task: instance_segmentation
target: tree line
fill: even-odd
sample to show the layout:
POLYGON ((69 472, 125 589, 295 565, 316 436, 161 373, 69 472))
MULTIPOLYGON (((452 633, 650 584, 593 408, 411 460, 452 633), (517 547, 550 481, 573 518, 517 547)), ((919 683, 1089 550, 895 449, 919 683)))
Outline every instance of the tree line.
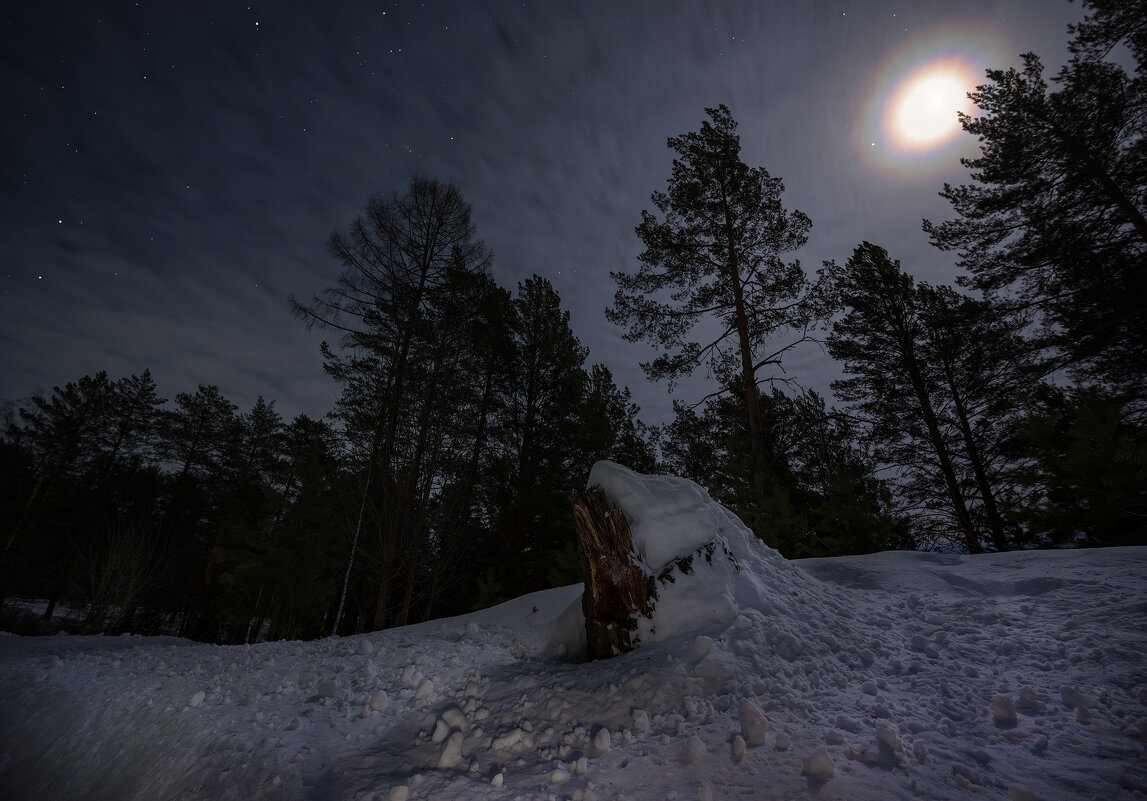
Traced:
POLYGON ((610 458, 651 472, 655 454, 637 407, 603 364, 589 364, 556 291, 546 279, 533 275, 511 293, 490 278, 490 254, 474 234, 469 207, 453 186, 416 177, 404 194, 373 200, 347 231, 334 234, 329 247, 343 270, 336 285, 307 302, 293 301, 300 318, 335 335, 322 345, 325 369, 342 390, 333 412, 322 420, 301 416, 287 423, 264 398, 242 413, 212 385, 165 402, 148 372, 113 381, 103 373, 78 379, 10 410, 0 454, 7 532, 0 569, 0 595, 46 600, 43 618, 51 619, 59 602, 83 611, 82 631, 169 631, 205 640, 239 642, 375 630, 472 610, 522 593, 579 580, 567 492, 583 483, 593 461, 610 458))
POLYGON ((919 282, 884 247, 868 242, 812 274, 790 255, 805 245, 812 221, 782 204, 783 182, 742 160, 736 122, 725 106, 709 109, 700 129, 667 140, 675 156, 670 177, 635 230, 644 247, 635 272, 614 272, 618 290, 606 315, 631 340, 652 343, 660 354, 642 367, 650 379, 669 384, 703 371, 711 392, 675 402, 673 420, 651 428, 605 366, 591 363, 552 284, 536 275, 507 290, 491 277, 492 258, 455 186, 415 177, 402 193, 371 199, 361 216, 329 240, 338 275, 326 290, 291 304, 304 324, 324 332, 323 367, 340 390, 334 410, 322 419, 283 420, 269 400, 241 412, 212 385, 164 401, 148 371, 116 380, 98 372, 8 407, 0 453, 4 547, 0 560, 0 598, 43 598, 46 620, 63 604, 82 611, 80 631, 166 631, 224 643, 377 630, 464 611, 580 578, 567 492, 580 488, 597 458, 691 478, 736 512, 765 542, 789 557, 839 555, 899 547, 989 552, 1017 548, 1141 544, 1147 531, 1146 399, 1147 207, 1144 143, 1146 25, 1131 3, 1091 0, 1088 17, 1072 28, 1071 59, 1049 86, 1033 53, 1019 70, 993 71, 972 96, 983 113, 960 120, 983 144, 967 186, 944 186, 954 219, 923 225, 936 247, 958 254, 958 287, 919 282), (818 345, 840 364, 835 407, 784 370, 793 349, 818 345), (1132 55, 1134 75, 1110 59, 1120 47, 1132 55))

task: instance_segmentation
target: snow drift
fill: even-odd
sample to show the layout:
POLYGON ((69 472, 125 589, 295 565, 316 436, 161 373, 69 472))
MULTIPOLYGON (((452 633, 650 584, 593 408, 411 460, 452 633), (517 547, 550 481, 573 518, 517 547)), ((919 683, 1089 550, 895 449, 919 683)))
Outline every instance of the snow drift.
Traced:
POLYGON ((699 488, 675 478, 643 477, 606 463, 590 477, 626 511, 641 558, 654 570, 717 543, 736 560, 693 558, 694 570, 670 582, 641 649, 615 659, 573 665, 558 655, 580 585, 534 594, 472 615, 345 639, 235 647, 206 646, 170 638, 0 637, 0 797, 36 799, 446 799, 873 799, 1134 799, 1147 793, 1147 639, 1147 548, 981 555, 894 553, 789 563, 762 545, 699 488))
MULTIPOLYGON (((638 558, 646 574, 655 578, 657 598, 652 618, 637 617, 637 640, 644 646, 686 634, 724 628, 746 609, 766 609, 771 614, 785 614, 795 610, 790 598, 819 592, 819 582, 793 569, 777 552, 764 546, 734 513, 712 500, 705 489, 685 478, 645 475, 606 460, 593 464, 586 489, 602 489, 608 503, 623 510, 638 558)), ((561 654, 580 655, 584 650, 584 624, 579 597, 562 616, 551 643, 561 654)))

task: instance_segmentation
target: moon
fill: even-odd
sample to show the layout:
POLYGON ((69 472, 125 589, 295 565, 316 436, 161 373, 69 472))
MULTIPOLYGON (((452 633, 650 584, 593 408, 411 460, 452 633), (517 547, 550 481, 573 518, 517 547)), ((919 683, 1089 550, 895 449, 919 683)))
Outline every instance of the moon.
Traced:
POLYGON ((885 175, 915 180, 953 174, 959 167, 959 157, 973 156, 977 146, 974 137, 965 134, 959 122, 958 111, 973 117, 978 116, 976 105, 966 96, 984 82, 986 65, 1009 63, 1010 55, 1023 49, 1006 38, 985 21, 949 19, 917 32, 885 51, 875 68, 863 75, 864 95, 849 135, 854 149, 863 163, 885 175))
POLYGON ((961 130, 957 115, 957 111, 970 112, 971 105, 966 93, 974 87, 974 79, 962 65, 942 64, 923 68, 908 77, 897 89, 889 105, 888 128, 900 145, 909 150, 931 149, 950 140, 961 130))

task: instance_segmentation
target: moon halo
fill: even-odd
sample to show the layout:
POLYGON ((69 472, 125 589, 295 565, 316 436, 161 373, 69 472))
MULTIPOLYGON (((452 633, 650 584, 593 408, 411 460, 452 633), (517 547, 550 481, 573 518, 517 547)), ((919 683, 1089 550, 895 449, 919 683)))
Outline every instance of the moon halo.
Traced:
POLYGON ((889 49, 866 81, 868 85, 853 132, 853 145, 866 163, 890 175, 919 175, 958 169, 958 157, 974 152, 975 141, 960 128, 957 112, 974 115, 976 108, 966 95, 986 80, 985 68, 1005 65, 1012 60, 1007 54, 1013 49, 997 30, 982 22, 951 20, 906 37, 898 46, 889 49))

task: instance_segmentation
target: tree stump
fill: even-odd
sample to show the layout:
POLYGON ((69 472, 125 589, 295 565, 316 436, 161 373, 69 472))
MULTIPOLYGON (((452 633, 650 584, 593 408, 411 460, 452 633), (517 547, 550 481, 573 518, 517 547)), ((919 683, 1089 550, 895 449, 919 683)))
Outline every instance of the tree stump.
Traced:
POLYGON ((577 530, 580 562, 585 583, 582 604, 586 627, 588 659, 592 660, 611 657, 633 650, 638 644, 635 635, 638 615, 651 618, 656 595, 655 581, 639 565, 626 518, 621 508, 609 505, 602 490, 594 488, 583 494, 570 494, 577 530))

